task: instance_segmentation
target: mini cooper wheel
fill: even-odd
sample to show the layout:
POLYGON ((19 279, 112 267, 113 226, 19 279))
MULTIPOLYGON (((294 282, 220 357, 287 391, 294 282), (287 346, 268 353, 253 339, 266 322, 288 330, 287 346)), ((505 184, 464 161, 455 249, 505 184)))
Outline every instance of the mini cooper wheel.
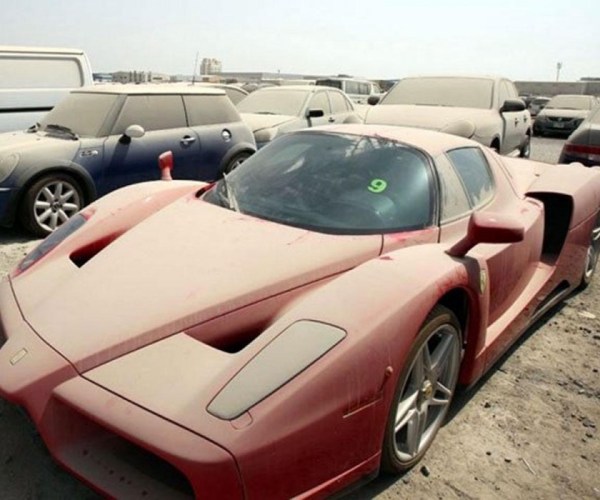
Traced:
POLYGON ((587 287, 591 282, 596 270, 597 265, 600 254, 600 213, 598 215, 590 236, 590 242, 586 254, 582 276, 580 284, 580 288, 583 289, 587 287))
POLYGON ((411 468, 423 457, 433 440, 444 420, 456 388, 461 360, 461 337, 459 324, 454 314, 446 308, 438 306, 430 314, 415 341, 399 378, 395 396, 389 414, 384 440, 382 456, 382 469, 388 472, 398 473, 411 468))
POLYGON ((243 152, 234 156, 227 164, 223 169, 223 174, 228 174, 238 167, 252 155, 248 152, 243 152))
POLYGON ((51 233, 78 212, 82 207, 84 203, 83 193, 78 185, 70 176, 63 174, 52 174, 41 178, 29 187, 23 199, 21 207, 21 219, 25 228, 37 236, 43 237, 51 233))

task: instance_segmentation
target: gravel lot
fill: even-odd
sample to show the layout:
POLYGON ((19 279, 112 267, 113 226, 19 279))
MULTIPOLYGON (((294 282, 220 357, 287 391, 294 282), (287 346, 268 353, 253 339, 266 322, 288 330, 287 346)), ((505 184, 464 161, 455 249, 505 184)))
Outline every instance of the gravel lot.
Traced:
MULTIPOLYGON (((453 405, 449 419, 422 463, 402 478, 381 477, 350 494, 350 498, 396 499, 400 497, 417 499, 526 498, 600 498, 600 439, 597 428, 600 422, 600 277, 588 289, 566 300, 528 332, 475 388, 458 396, 453 405)), ((0 499, 45 498, 95 498, 94 494, 54 464, 36 432, 25 416, 16 408, 0 400, 0 499)), ((17 231, 5 231, 0 234, 0 276, 4 276, 34 243, 17 231)), ((557 160, 563 141, 549 138, 533 138, 532 158, 552 163, 557 160)))

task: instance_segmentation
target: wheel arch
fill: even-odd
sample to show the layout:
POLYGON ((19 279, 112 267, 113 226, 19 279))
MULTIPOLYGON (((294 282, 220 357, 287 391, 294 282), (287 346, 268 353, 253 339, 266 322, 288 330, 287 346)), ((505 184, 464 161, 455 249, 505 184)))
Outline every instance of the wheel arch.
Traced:
POLYGON ((248 142, 244 142, 238 144, 230 149, 224 156, 219 166, 219 177, 223 173, 228 164, 238 155, 245 153, 248 153, 251 157, 256 151, 256 147, 248 142))

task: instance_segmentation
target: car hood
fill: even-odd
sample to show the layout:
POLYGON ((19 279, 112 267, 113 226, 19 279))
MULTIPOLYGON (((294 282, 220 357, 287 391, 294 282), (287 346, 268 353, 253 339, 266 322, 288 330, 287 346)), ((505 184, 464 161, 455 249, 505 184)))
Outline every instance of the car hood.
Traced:
POLYGON ((378 255, 381 247, 381 235, 363 236, 327 235, 265 221, 215 206, 193 197, 175 201, 153 214, 103 248, 101 237, 98 242, 99 251, 85 263, 76 265, 61 247, 36 264, 32 269, 13 279, 13 288, 24 318, 43 339, 66 358, 80 371, 90 369, 164 338, 246 306, 340 273, 378 255))
POLYGON ((561 109, 549 109, 546 107, 538 114, 538 118, 543 117, 551 117, 574 118, 585 118, 589 115, 589 110, 583 110, 561 109))
POLYGON ((470 108, 435 106, 407 105, 391 105, 381 104, 370 108, 367 113, 365 119, 365 123, 372 124, 399 125, 436 130, 440 130, 458 121, 466 120, 476 123, 481 120, 488 117, 494 112, 491 110, 470 108))
POLYGON ((283 124, 297 119, 297 116, 287 115, 273 115, 250 113, 241 113, 241 117, 253 132, 256 132, 260 130, 279 126, 283 124))
POLYGON ((11 154, 16 154, 27 157, 32 157, 41 154, 52 156, 55 155, 63 159, 71 159, 79 147, 79 141, 75 140, 59 138, 41 133, 30 133, 22 131, 10 132, 0 134, 0 157, 11 154))

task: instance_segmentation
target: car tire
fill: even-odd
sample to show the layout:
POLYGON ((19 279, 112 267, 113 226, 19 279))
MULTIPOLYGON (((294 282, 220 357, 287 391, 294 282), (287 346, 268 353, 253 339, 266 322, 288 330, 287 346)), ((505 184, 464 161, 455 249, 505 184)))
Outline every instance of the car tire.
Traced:
POLYGON ((461 331, 459 323, 453 312, 443 306, 436 306, 429 315, 417 336, 399 376, 394 397, 390 409, 383 442, 381 468, 386 472, 396 474, 406 471, 412 467, 422 458, 433 441, 445 418, 457 385, 461 359, 461 331))
POLYGON ((238 167, 252 155, 252 153, 246 151, 238 154, 233 157, 225 166, 222 171, 223 174, 228 174, 238 167))
POLYGON ((525 141, 521 146, 519 149, 519 157, 522 158, 530 158, 531 150, 531 136, 527 133, 525 141))
POLYGON ((20 206, 20 220, 25 229, 36 236, 45 237, 78 212, 84 205, 83 191, 79 185, 71 176, 61 173, 56 173, 43 176, 32 184, 25 193, 20 206))
POLYGON ((590 235, 590 242, 586 252, 586 256, 583 269, 581 280, 579 285, 579 289, 583 290, 590 284, 596 271, 599 255, 600 257, 600 212, 597 216, 594 226, 590 235))

